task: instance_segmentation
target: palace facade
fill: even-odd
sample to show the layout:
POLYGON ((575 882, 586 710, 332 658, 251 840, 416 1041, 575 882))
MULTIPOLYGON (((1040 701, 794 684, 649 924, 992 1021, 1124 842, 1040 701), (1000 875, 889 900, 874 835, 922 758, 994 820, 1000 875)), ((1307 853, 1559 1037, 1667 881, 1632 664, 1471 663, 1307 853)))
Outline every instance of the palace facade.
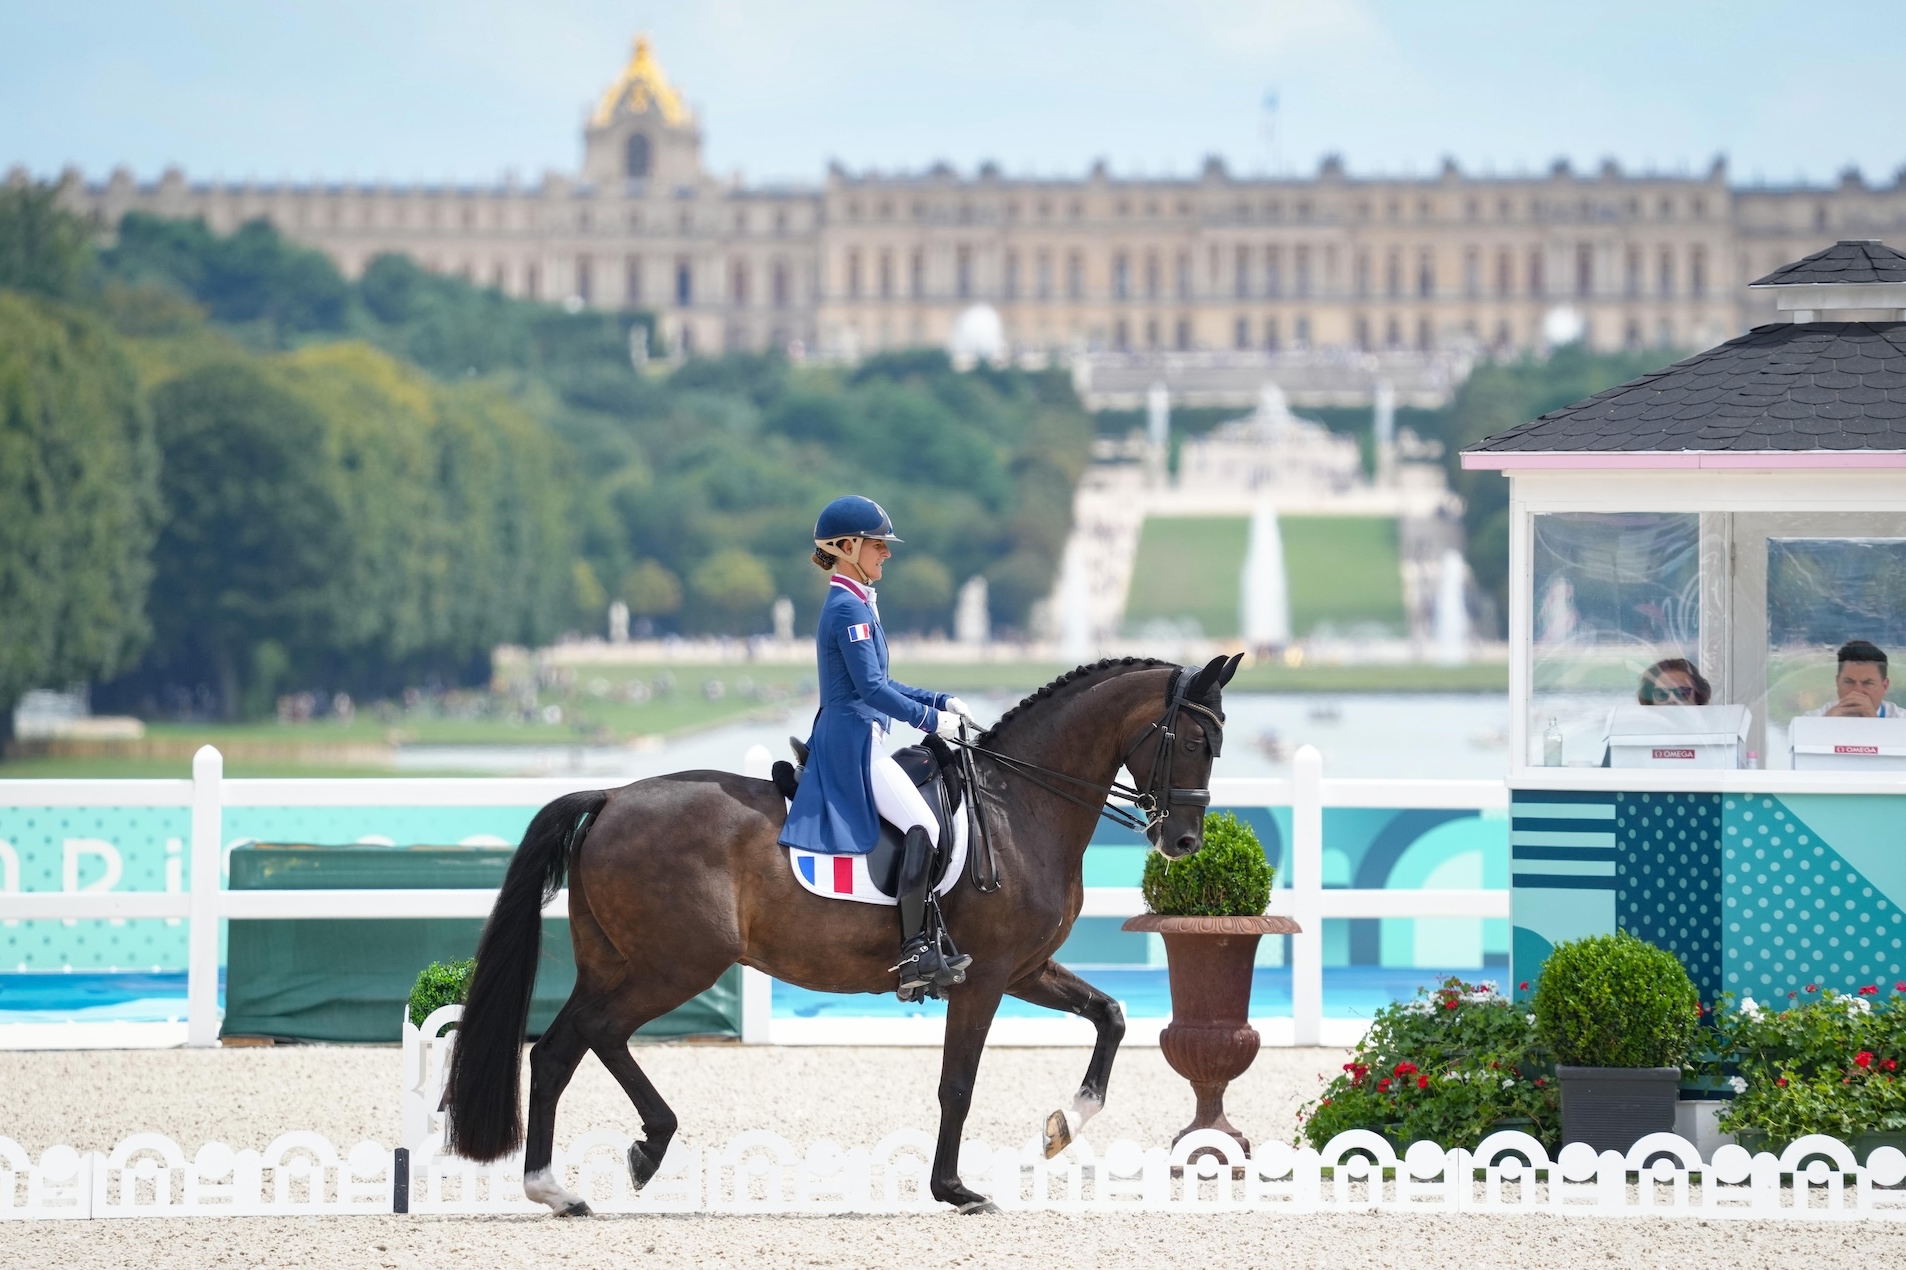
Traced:
POLYGON ((106 229, 131 210, 202 219, 220 233, 262 217, 290 238, 326 251, 351 276, 386 251, 525 299, 655 313, 673 345, 691 351, 782 346, 799 355, 849 359, 885 348, 947 344, 963 316, 981 304, 995 311, 1006 352, 1036 354, 1084 350, 1523 349, 1577 332, 1595 346, 1708 346, 1772 316, 1747 283, 1841 238, 1906 238, 1906 181, 1871 187, 1850 170, 1835 187, 1730 185, 1723 161, 1697 176, 1624 173, 1612 162, 1585 174, 1560 163, 1540 176, 1473 176, 1448 163, 1431 178, 1355 178, 1332 156, 1309 178, 1242 178, 1213 157, 1190 179, 1119 178, 1100 164, 1078 179, 1014 179, 990 164, 967 176, 942 165, 906 175, 831 169, 818 186, 754 187, 719 180, 703 169, 698 123, 640 38, 629 63, 587 122, 580 170, 497 187, 198 183, 174 168, 147 184, 122 168, 96 183, 71 170, 61 176, 62 198, 106 229))

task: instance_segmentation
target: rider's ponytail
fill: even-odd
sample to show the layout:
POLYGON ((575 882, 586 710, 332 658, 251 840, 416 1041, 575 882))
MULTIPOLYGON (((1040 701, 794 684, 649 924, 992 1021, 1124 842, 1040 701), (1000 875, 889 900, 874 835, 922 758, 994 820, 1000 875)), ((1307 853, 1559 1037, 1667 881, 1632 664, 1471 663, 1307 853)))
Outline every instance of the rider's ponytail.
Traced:
POLYGON ((838 562, 838 557, 817 546, 811 556, 812 561, 823 570, 832 571, 838 562))

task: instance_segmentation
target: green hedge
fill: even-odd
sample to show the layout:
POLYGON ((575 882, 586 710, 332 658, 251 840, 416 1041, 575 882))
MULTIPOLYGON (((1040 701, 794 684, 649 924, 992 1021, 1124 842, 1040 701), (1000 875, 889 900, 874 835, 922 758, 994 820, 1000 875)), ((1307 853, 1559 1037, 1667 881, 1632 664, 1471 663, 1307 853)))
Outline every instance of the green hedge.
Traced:
POLYGON ((1689 1053, 1700 1021, 1701 1008, 1697 991, 1677 956, 1625 932, 1559 943, 1546 960, 1532 1000, 1538 1034, 1560 1065, 1646 1068, 1680 1066, 1689 1053))

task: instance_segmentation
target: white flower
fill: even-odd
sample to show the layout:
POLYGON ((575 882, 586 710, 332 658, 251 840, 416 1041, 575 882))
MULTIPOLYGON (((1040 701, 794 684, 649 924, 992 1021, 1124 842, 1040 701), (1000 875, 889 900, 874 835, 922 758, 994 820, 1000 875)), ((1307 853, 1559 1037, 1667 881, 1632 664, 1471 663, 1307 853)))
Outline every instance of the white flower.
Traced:
POLYGON ((1736 1094, 1741 1094, 1745 1092, 1748 1086, 1747 1080, 1738 1075, 1729 1078, 1727 1082, 1736 1094))
POLYGON ((1433 1012, 1433 1006, 1429 1001, 1421 999, 1415 999, 1405 1005, 1406 1012, 1414 1014, 1428 1014, 1433 1012))
POLYGON ((1742 997, 1739 1007, 1740 1013, 1752 1020, 1758 1021, 1764 1015, 1761 1007, 1750 997, 1742 997))
POLYGON ((1504 1088, 1512 1087, 1515 1082, 1512 1077, 1503 1077, 1501 1080, 1501 1086, 1504 1088))
POLYGON ((1865 998, 1854 996, 1844 996, 1839 999, 1844 1003, 1849 1013, 1865 1014, 1870 1013, 1870 1004, 1865 998))
POLYGON ((1525 1019, 1528 1024, 1532 1026, 1536 1024, 1536 1018, 1533 1013, 1525 1014, 1525 1019))

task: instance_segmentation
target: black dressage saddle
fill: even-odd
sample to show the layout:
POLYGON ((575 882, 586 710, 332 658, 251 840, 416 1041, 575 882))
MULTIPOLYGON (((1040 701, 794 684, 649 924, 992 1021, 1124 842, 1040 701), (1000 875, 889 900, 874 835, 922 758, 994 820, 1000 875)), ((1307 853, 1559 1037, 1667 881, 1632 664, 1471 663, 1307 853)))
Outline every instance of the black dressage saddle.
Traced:
MULTIPOLYGON (((936 847, 930 873, 932 888, 937 889, 943 878, 951 856, 954 816, 960 811, 964 790, 958 757, 942 739, 929 736, 922 744, 900 748, 890 755, 923 795, 937 822, 936 847)), ((869 878, 878 890, 889 896, 895 895, 904 834, 883 817, 879 841, 866 858, 869 878)), ((788 738, 797 762, 776 761, 770 773, 778 792, 790 801, 795 795, 807 761, 807 746, 795 737, 788 738)))

